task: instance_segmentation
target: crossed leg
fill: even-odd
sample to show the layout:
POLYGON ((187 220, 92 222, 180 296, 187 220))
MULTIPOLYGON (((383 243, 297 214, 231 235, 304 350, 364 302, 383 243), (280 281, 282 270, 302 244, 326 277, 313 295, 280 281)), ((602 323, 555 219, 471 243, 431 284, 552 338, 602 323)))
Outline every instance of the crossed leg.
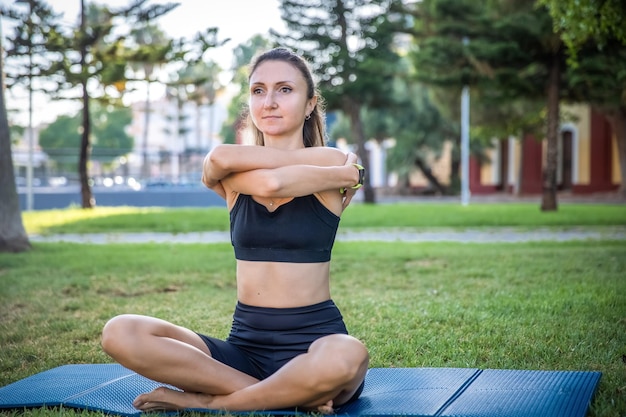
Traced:
POLYGON ((364 345, 353 337, 339 334, 322 337, 311 344, 307 353, 297 356, 271 376, 261 381, 213 359, 209 350, 199 336, 190 330, 155 318, 123 314, 109 321, 103 331, 102 344, 105 351, 122 365, 148 378, 180 388, 182 392, 162 387, 137 397, 133 405, 142 410, 161 409, 205 408, 232 411, 262 410, 297 407, 328 413, 333 412, 333 405, 341 405, 350 399, 363 381, 368 365, 368 354, 364 345))

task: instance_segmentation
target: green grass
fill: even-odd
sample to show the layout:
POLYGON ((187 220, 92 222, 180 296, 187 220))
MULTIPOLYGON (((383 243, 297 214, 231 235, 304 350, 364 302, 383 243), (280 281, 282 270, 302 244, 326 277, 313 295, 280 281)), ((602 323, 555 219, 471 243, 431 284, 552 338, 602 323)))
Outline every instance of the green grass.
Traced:
MULTIPOLYGON (((489 227, 568 227, 587 226, 602 227, 618 225, 626 226, 626 205, 579 204, 561 204, 557 212, 541 212, 537 204, 525 203, 491 204, 473 204, 466 206, 455 204, 413 204, 405 203, 372 205, 356 203, 350 206, 342 216, 341 228, 425 228, 448 227, 462 228, 489 227)), ((23 213, 24 224, 28 233, 46 234, 59 233, 147 232, 154 231, 176 233, 199 231, 226 231, 230 227, 226 208, 218 207, 191 209, 138 208, 124 207, 102 207, 91 210, 74 209, 41 211, 32 211, 23 213)))
MULTIPOLYGON (((332 266, 333 296, 343 313, 351 333, 363 340, 370 350, 372 367, 465 367, 552 370, 600 370, 603 374, 589 416, 594 417, 622 417, 626 416, 626 241, 582 241, 502 244, 336 242, 332 266)), ((98 245, 59 243, 35 243, 31 252, 0 255, 0 386, 41 371, 69 363, 110 363, 99 344, 100 330, 108 318, 120 313, 132 312, 157 316, 221 338, 227 334, 235 301, 234 258, 229 244, 120 244, 98 245)), ((536 206, 519 204, 473 206, 429 205, 363 206, 355 204, 345 214, 341 227, 476 227, 487 226, 556 227, 625 225, 623 206, 561 205, 558 213, 541 214, 536 206)), ((128 231, 170 231, 226 230, 228 219, 225 209, 181 210, 122 208, 25 213, 26 228, 32 233, 128 231)), ((0 413, 7 416, 93 416, 97 413, 52 409, 0 413)))

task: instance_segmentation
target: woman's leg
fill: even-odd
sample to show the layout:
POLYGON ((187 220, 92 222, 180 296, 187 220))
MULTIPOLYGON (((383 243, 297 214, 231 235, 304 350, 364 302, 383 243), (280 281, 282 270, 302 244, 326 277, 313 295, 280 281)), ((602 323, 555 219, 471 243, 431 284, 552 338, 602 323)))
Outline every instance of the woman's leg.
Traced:
MULTIPOLYGON (((234 411, 245 411, 277 409, 291 407, 302 407, 308 409, 317 409, 323 412, 332 412, 333 405, 341 405, 350 399, 363 382, 368 366, 369 357, 365 346, 358 340, 348 335, 337 334, 323 337, 312 343, 307 353, 297 356, 275 373, 267 378, 252 385, 248 385, 229 394, 204 397, 207 402, 204 408, 234 411)), ((188 401, 192 401, 187 394, 164 389, 159 389, 150 393, 141 395, 136 405, 143 410, 154 408, 167 408, 172 409, 189 407, 188 401)))
POLYGON ((102 335, 102 344, 104 351, 120 364, 150 379, 172 385, 188 392, 225 395, 242 389, 257 382, 257 379, 215 360, 203 340, 193 331, 156 318, 136 315, 121 315, 112 319, 105 325, 102 335))

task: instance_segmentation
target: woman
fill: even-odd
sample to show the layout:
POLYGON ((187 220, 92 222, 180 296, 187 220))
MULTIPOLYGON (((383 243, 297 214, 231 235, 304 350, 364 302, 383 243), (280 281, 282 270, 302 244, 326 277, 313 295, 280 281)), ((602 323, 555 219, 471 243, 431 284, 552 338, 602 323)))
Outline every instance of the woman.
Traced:
POLYGON ((257 146, 220 145, 206 156, 202 182, 225 199, 230 212, 232 241, 237 262, 237 301, 230 335, 225 342, 155 318, 133 315, 113 317, 104 327, 102 341, 103 349, 119 363, 151 379, 178 387, 181 392, 163 387, 137 397, 133 405, 141 410, 199 408, 239 411, 265 410, 295 407, 327 413, 357 398, 362 389, 369 358, 364 344, 348 334, 340 312, 331 299, 329 263, 340 216, 363 180, 363 169, 356 163, 356 156, 324 146, 324 113, 309 68, 302 58, 283 48, 277 48, 260 55, 251 63, 248 125, 257 139, 257 146))

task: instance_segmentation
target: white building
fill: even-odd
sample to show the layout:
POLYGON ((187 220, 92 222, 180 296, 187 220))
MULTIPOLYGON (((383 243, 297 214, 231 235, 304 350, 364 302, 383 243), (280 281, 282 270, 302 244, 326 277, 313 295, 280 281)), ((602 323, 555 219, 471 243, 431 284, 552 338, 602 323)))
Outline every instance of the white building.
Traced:
POLYGON ((219 101, 210 106, 206 105, 198 106, 192 102, 185 102, 179 107, 176 101, 165 97, 150 103, 148 124, 146 126, 146 102, 136 102, 131 105, 133 117, 129 132, 134 137, 134 148, 128 159, 128 175, 141 177, 144 151, 147 155, 149 166, 147 173, 150 178, 166 179, 175 182, 185 181, 188 176, 197 176, 201 169, 201 163, 205 154, 217 144, 222 142, 219 132, 227 116, 226 104, 219 101))

